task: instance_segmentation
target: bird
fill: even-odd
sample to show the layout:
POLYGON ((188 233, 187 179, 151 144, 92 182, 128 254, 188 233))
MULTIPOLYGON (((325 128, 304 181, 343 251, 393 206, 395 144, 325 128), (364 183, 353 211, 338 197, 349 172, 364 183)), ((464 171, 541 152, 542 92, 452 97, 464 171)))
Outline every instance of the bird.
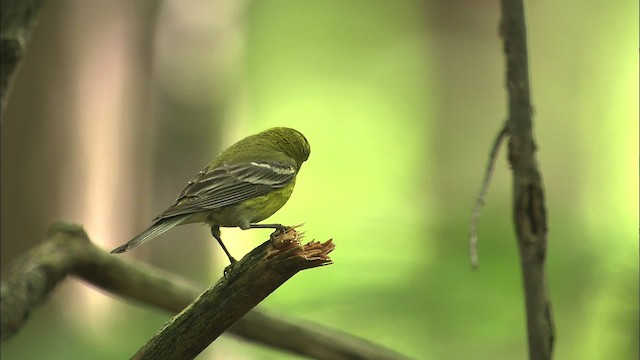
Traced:
POLYGON ((171 229, 176 226, 193 223, 204 223, 210 226, 211 234, 219 243, 232 265, 236 262, 222 241, 220 234, 220 227, 238 227, 243 230, 259 228, 270 228, 278 231, 287 228, 281 224, 258 224, 279 210, 289 199, 293 191, 298 173, 302 165, 310 156, 310 146, 305 136, 297 130, 286 127, 275 127, 247 137, 230 146, 200 171, 186 186, 179 195, 174 203, 154 219, 152 225, 131 240, 111 251, 112 254, 124 253, 141 245, 171 229))

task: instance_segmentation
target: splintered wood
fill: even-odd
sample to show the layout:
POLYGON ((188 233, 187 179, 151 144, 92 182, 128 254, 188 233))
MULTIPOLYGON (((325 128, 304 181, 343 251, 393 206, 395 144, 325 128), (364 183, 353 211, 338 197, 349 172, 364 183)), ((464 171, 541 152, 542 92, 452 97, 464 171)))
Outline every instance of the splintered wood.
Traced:
POLYGON ((294 256, 299 256, 308 261, 315 263, 312 267, 332 264, 332 260, 329 258, 328 254, 335 249, 335 245, 331 239, 323 243, 313 240, 303 246, 300 241, 304 238, 304 232, 298 232, 296 229, 302 225, 298 225, 291 227, 287 227, 272 234, 271 239, 271 244, 274 249, 269 251, 271 257, 279 252, 287 252, 294 256))

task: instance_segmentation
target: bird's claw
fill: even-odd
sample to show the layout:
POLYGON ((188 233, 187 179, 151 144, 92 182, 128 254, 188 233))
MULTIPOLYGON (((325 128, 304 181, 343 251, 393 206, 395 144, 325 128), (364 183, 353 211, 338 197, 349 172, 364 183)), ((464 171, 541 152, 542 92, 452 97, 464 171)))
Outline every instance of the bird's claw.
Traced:
POLYGON ((230 264, 224 268, 223 275, 225 279, 228 279, 228 276, 231 272, 235 266, 238 262, 235 258, 231 257, 230 260, 230 264))

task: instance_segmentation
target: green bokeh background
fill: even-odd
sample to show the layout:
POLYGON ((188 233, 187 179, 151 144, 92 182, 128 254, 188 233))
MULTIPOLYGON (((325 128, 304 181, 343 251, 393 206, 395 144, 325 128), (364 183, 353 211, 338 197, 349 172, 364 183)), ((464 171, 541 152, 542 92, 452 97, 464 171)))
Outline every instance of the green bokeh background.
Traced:
MULTIPOLYGON (((503 61, 498 33, 499 11, 497 2, 381 1, 317 1, 271 0, 248 3, 243 21, 244 54, 234 71, 236 81, 230 87, 243 94, 241 106, 233 96, 221 96, 221 106, 232 109, 216 138, 215 150, 241 137, 272 126, 293 126, 305 134, 312 145, 311 159, 303 166, 292 200, 271 219, 285 223, 303 223, 308 238, 335 239, 334 265, 298 274, 261 304, 264 309, 340 328, 418 359, 523 359, 526 355, 526 328, 519 265, 510 214, 510 174, 503 151, 480 222, 480 271, 471 272, 466 249, 470 211, 480 184, 490 146, 506 115, 503 61)), ((548 275, 557 335, 555 353, 556 359, 635 359, 638 355, 638 4, 634 2, 562 1, 528 3, 530 66, 538 156, 546 189, 549 229, 548 275)), ((71 319, 61 310, 82 284, 64 283, 16 336, 1 347, 5 359, 127 358, 167 320, 168 316, 115 299, 107 304, 110 317, 99 325, 82 322, 92 314, 77 314, 71 319)), ((200 358, 297 359, 224 336, 200 358)), ((176 259, 167 267, 195 273, 204 284, 212 283, 224 265, 221 261, 208 268, 209 254, 200 254, 200 258, 176 259)), ((224 230, 223 236, 232 240, 231 251, 240 255, 260 243, 266 234, 224 230)), ((171 240, 157 240, 165 252, 184 256, 171 240)), ((160 195, 167 205, 181 188, 175 186, 160 195)), ((206 244, 206 230, 196 227, 193 233, 203 238, 193 246, 206 244)), ((195 166, 181 174, 183 181, 200 169, 195 166)), ((160 149, 180 158, 180 148, 160 149)))

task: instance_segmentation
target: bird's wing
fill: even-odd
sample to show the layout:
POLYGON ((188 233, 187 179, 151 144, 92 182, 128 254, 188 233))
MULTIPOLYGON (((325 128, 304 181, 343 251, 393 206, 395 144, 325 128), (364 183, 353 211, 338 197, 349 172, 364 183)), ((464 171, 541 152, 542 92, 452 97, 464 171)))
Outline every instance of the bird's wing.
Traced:
POLYGON ((256 197, 285 186, 295 177, 297 170, 295 163, 288 164, 279 162, 260 161, 234 164, 224 164, 211 169, 207 167, 196 176, 187 186, 178 197, 176 203, 157 217, 156 221, 170 217, 214 209, 229 205, 236 204, 248 199, 256 197))

